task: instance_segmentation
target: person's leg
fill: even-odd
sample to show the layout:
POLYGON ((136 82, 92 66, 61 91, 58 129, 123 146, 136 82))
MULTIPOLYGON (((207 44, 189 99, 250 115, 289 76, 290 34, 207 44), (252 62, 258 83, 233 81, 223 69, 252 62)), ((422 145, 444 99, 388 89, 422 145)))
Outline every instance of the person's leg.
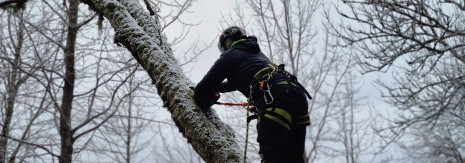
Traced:
POLYGON ((260 152, 263 156, 263 161, 267 162, 300 163, 304 161, 303 155, 304 151, 306 129, 308 117, 307 110, 308 110, 306 97, 299 88, 287 85, 276 85, 271 88, 271 92, 274 98, 272 105, 262 106, 259 100, 256 107, 260 108, 260 120, 257 125, 258 135, 258 141, 260 145, 260 152))
POLYGON ((287 159, 289 163, 304 163, 304 157, 305 141, 306 129, 306 125, 292 125, 290 133, 289 142, 289 149, 288 158, 287 159))
POLYGON ((258 135, 258 140, 260 147, 259 153, 263 156, 262 162, 271 163, 285 163, 290 162, 287 160, 288 156, 287 156, 289 149, 289 130, 278 123, 270 119, 260 115, 260 121, 257 125, 258 135))

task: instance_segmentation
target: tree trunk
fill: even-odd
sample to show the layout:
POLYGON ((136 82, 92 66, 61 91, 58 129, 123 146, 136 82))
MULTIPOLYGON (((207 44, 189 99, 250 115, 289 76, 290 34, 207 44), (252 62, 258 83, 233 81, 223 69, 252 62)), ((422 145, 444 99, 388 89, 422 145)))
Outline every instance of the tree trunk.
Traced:
MULTIPOLYGON (((1 150, 0 159, 2 162, 6 162, 8 154, 7 154, 8 147, 7 149, 8 144, 8 140, 10 129, 11 122, 14 110, 14 105, 16 96, 18 91, 17 92, 17 88, 15 85, 16 83, 16 78, 17 76, 15 71, 14 70, 12 76, 11 80, 15 83, 10 83, 8 88, 7 95, 7 101, 5 117, 1 135, 0 144, 1 150)), ((12 68, 15 69, 17 68, 12 68)))
MULTIPOLYGON (((21 64, 21 50, 23 45, 24 39, 24 31, 22 20, 22 11, 19 19, 19 26, 17 30, 17 41, 18 41, 16 45, 13 44, 14 48, 14 60, 12 65, 11 63, 11 72, 9 76, 7 87, 7 93, 5 115, 4 119, 3 126, 0 138, 0 159, 2 162, 6 162, 8 156, 7 152, 8 148, 8 139, 10 131, 12 116, 13 116, 15 101, 19 87, 23 83, 21 79, 20 62, 21 64)), ((14 36, 9 36, 12 37, 14 36)))
POLYGON ((207 162, 240 162, 242 157, 239 145, 235 142, 235 138, 232 129, 220 121, 214 112, 207 113, 207 116, 195 105, 192 98, 189 94, 190 88, 193 84, 184 74, 178 63, 174 58, 169 46, 165 46, 167 42, 161 33, 157 33, 160 29, 155 20, 142 10, 139 3, 129 0, 121 0, 117 1, 105 0, 81 0, 102 14, 107 18, 116 32, 115 37, 115 41, 125 46, 145 69, 155 85, 164 103, 164 106, 172 113, 172 118, 179 129, 197 152, 207 162))
POLYGON ((74 93, 75 71, 74 65, 75 55, 75 48, 76 40, 78 29, 77 23, 78 19, 78 10, 79 0, 69 0, 69 11, 68 15, 69 23, 68 21, 67 40, 66 45, 64 50, 65 74, 62 102, 61 106, 60 119, 60 126, 61 148, 61 152, 59 160, 60 163, 72 163, 73 147, 73 142, 74 144, 71 122, 72 105, 73 101, 74 93))

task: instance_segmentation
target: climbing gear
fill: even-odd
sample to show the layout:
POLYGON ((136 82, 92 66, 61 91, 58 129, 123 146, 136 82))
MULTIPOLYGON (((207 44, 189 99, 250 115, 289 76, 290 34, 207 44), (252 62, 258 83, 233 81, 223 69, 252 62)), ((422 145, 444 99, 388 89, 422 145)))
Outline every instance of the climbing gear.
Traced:
POLYGON ((244 154, 243 163, 246 163, 247 155, 248 138, 249 132, 249 123, 250 121, 248 120, 249 118, 249 104, 246 109, 247 110, 246 115, 247 119, 246 125, 246 138, 245 143, 244 154))
POLYGON ((267 108, 263 116, 272 120, 276 122, 287 129, 290 130, 290 125, 292 122, 292 118, 290 114, 286 110, 278 108, 267 108))
MULTIPOLYGON (((243 161, 244 163, 246 162, 246 158, 248 142, 249 127, 248 123, 249 124, 252 119, 256 119, 258 116, 257 114, 258 112, 256 108, 248 104, 250 103, 246 102, 240 103, 235 103, 219 102, 214 103, 218 105, 231 106, 239 106, 246 107, 247 112, 246 115, 247 119, 246 130, 246 141, 243 161), (249 112, 253 112, 255 114, 250 116, 249 116, 249 112)), ((250 97, 249 98, 250 100, 250 97)))
POLYGON ((240 106, 244 107, 248 106, 248 102, 238 103, 234 103, 220 102, 218 102, 214 103, 218 105, 231 106, 240 106))
POLYGON ((230 48, 237 44, 238 43, 243 42, 248 40, 246 39, 239 39, 241 40, 234 41, 229 48, 230 48))
POLYGON ((232 41, 236 41, 238 40, 247 38, 246 31, 242 28, 235 26, 231 26, 223 31, 219 38, 218 45, 218 47, 221 53, 225 52, 229 47, 224 47, 226 46, 225 44, 227 39, 231 39, 232 41))
MULTIPOLYGON (((227 106, 239 106, 246 107, 247 112, 246 113, 247 118, 246 129, 246 135, 244 155, 243 162, 245 163, 247 159, 248 136, 249 132, 249 124, 251 120, 256 119, 260 124, 260 118, 266 117, 266 118, 271 120, 282 126, 288 130, 291 130, 291 125, 305 125, 305 126, 310 124, 309 114, 308 113, 302 116, 298 115, 293 115, 297 117, 292 117, 290 113, 286 110, 281 108, 275 107, 266 108, 266 109, 258 111, 255 107, 251 107, 253 104, 254 91, 259 91, 263 92, 263 96, 265 104, 268 105, 272 104, 275 100, 271 91, 271 87, 275 85, 289 85, 301 89, 309 99, 312 99, 308 92, 305 89, 297 80, 295 76, 284 70, 284 65, 272 64, 258 71, 254 76, 249 86, 249 96, 247 102, 241 103, 234 103, 216 102, 215 104, 227 106), (272 80, 277 73, 280 73, 284 75, 284 78, 280 78, 276 80, 272 80), (250 115, 250 111, 254 113, 253 115, 250 115)), ((242 40, 234 41, 232 45, 233 46, 242 40)))
POLYGON ((309 115, 308 113, 304 115, 297 118, 292 118, 291 114, 287 111, 283 109, 279 108, 276 108, 272 107, 274 108, 269 108, 265 109, 263 113, 261 113, 262 116, 272 120, 276 122, 285 128, 289 130, 290 130, 290 128, 291 124, 306 125, 310 125, 311 121, 310 123, 309 115))
POLYGON ((260 90, 264 91, 264 98, 266 105, 271 104, 274 100, 270 90, 269 80, 272 79, 274 74, 277 73, 281 73, 285 75, 285 80, 276 83, 272 85, 283 85, 285 84, 293 86, 300 88, 307 97, 311 100, 312 98, 311 96, 305 88, 297 81, 297 77, 284 70, 284 64, 280 64, 279 66, 275 64, 272 64, 260 70, 255 74, 253 79, 251 83, 250 84, 251 87, 255 87, 258 82, 260 90))
POLYGON ((253 113, 256 114, 254 113, 258 113, 258 112, 257 108, 251 105, 250 106, 248 102, 239 103, 235 103, 219 102, 214 103, 217 105, 232 106, 240 106, 245 107, 249 106, 248 110, 253 113))
MULTIPOLYGON (((254 90, 263 92, 263 99, 266 105, 271 105, 274 101, 274 97, 272 93, 270 88, 275 85, 288 85, 296 87, 303 91, 306 96, 310 99, 312 98, 302 85, 298 82, 296 77, 288 72, 284 70, 284 64, 278 65, 272 64, 258 71, 254 76, 252 81, 249 85, 250 89, 250 93, 249 98, 253 97, 254 90), (277 73, 281 73, 285 76, 282 81, 270 81, 277 73)), ((260 117, 265 117, 272 120, 276 122, 285 128, 290 130, 290 124, 295 124, 310 125, 310 120, 308 114, 304 116, 292 120, 291 114, 287 111, 283 109, 279 108, 268 108, 264 110, 258 115, 256 115, 252 118, 256 118, 260 123, 260 117)), ((248 102, 252 104, 252 100, 248 102)))
MULTIPOLYGON (((246 125, 246 138, 245 143, 244 154, 243 163, 246 163, 247 155, 248 138, 249 132, 249 125, 250 121, 254 118, 252 117, 258 114, 256 112, 253 116, 249 116, 250 104, 252 103, 252 99, 251 94, 252 96, 251 91, 248 98, 248 104, 246 108, 247 112, 246 113, 247 120, 246 125)), ((252 89, 252 87, 249 88, 252 89)))
POLYGON ((263 89, 264 91, 264 99, 266 104, 268 105, 272 103, 273 103, 274 99, 272 95, 270 90, 271 90, 268 82, 266 83, 267 89, 263 89), (268 98, 269 96, 270 100, 268 100, 267 96, 268 98))
POLYGON ((298 118, 296 120, 294 123, 297 124, 306 125, 310 125, 311 123, 309 116, 309 113, 305 114, 305 115, 298 118))

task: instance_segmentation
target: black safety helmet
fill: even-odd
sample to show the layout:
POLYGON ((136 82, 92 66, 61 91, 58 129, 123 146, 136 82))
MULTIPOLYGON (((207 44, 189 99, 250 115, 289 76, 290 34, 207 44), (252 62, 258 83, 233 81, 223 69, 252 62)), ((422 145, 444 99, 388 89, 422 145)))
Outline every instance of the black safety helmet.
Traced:
POLYGON ((247 35, 245 30, 244 29, 237 26, 231 26, 224 30, 222 34, 221 34, 219 38, 218 47, 221 53, 222 53, 231 47, 224 47, 226 46, 225 44, 227 39, 232 39, 230 40, 235 41, 243 38, 247 38, 247 35))

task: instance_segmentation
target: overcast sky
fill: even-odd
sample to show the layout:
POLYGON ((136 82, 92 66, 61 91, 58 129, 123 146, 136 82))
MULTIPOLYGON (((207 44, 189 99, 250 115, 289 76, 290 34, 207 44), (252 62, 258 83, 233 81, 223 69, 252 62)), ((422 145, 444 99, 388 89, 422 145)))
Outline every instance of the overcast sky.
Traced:
MULTIPOLYGON (((179 50, 187 49, 189 45, 197 40, 200 40, 200 45, 208 44, 215 40, 212 46, 200 56, 199 61, 189 65, 185 68, 192 68, 192 72, 189 74, 193 82, 198 83, 203 76, 208 70, 214 62, 219 57, 220 53, 216 46, 217 40, 216 42, 217 37, 221 31, 219 21, 221 17, 221 12, 226 13, 232 10, 235 6, 235 2, 230 0, 201 0, 195 2, 190 10, 191 12, 184 15, 181 19, 188 22, 195 23, 201 22, 201 24, 192 28, 191 32, 188 35, 188 39, 173 48, 179 52, 179 50)), ((178 24, 174 24, 176 25, 167 29, 165 33, 170 40, 170 36, 177 35, 181 29, 181 26, 178 24)))
MULTIPOLYGON (((221 13, 226 14, 233 12, 236 5, 236 2, 232 0, 200 0, 195 2, 190 10, 191 12, 184 15, 181 19, 188 22, 195 23, 201 22, 200 25, 193 27, 186 40, 174 47, 178 55, 183 49, 187 49, 189 45, 197 40, 201 40, 201 44, 207 44, 214 40, 215 41, 212 46, 199 57, 197 62, 187 65, 184 69, 193 69, 188 74, 191 79, 194 83, 198 83, 207 72, 219 56, 220 52, 217 48, 217 38, 222 29, 219 21, 221 18, 221 13)), ((367 97, 369 102, 377 107, 387 107, 388 105, 380 100, 380 93, 373 83, 374 80, 378 78, 390 76, 389 74, 379 73, 371 73, 363 75, 364 84, 361 90, 361 95, 367 97)), ((169 39, 173 36, 177 35, 181 29, 181 24, 176 24, 166 30, 165 33, 169 39)), ((317 13, 315 19, 314 18, 315 23, 320 24, 323 18, 321 13, 317 13)), ((337 0, 332 2, 338 2, 337 0)))

